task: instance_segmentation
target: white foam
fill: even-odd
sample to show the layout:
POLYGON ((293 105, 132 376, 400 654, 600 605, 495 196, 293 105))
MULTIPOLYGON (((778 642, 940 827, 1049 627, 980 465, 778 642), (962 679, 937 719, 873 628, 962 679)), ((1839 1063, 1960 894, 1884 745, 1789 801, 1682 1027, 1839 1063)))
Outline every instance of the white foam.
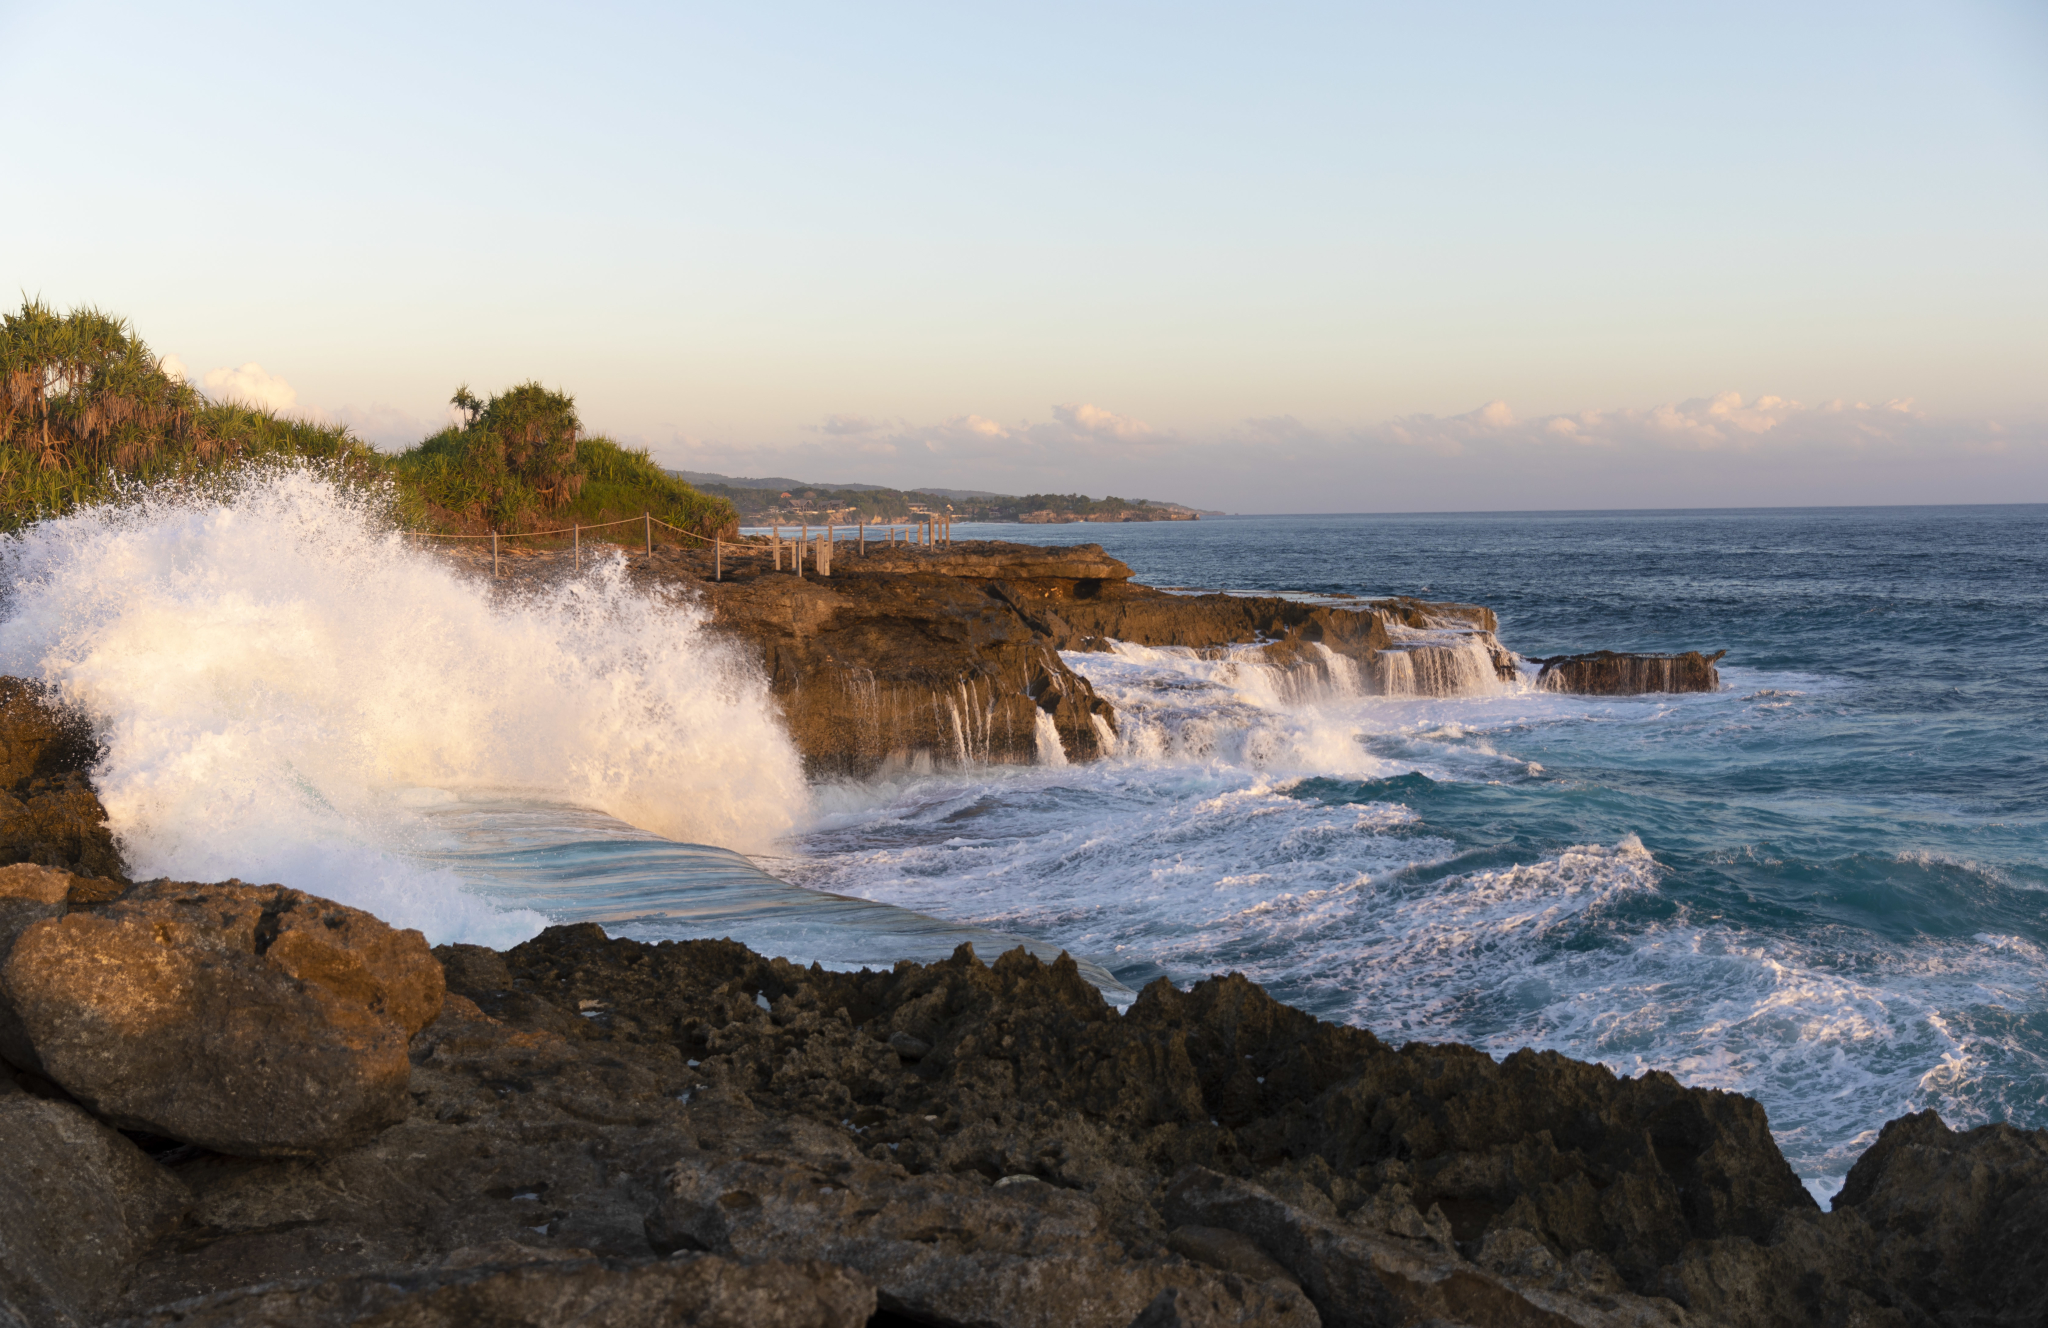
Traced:
MULTIPOLYGON (((1667 890, 1667 871, 1636 836, 1529 851, 1511 841, 1549 829, 1502 827, 1509 845, 1464 848, 1432 831, 1401 791, 1364 804, 1350 782, 1409 774, 1473 785, 1516 782, 1541 771, 1535 751, 1570 769, 1590 744, 1625 763, 1679 735, 1711 753, 1804 713, 1767 708, 1796 690, 1816 699, 1841 690, 1830 679, 1726 670, 1748 684, 1712 694, 1586 698, 1513 683, 1453 696, 1387 696, 1331 683, 1299 690, 1252 652, 1119 648, 1064 657, 1116 706, 1121 736, 1111 758, 1066 769, 956 770, 835 787, 801 857, 781 869, 806 883, 1041 938, 1107 960, 1134 986, 1162 973, 1180 982, 1234 968, 1321 1015, 1366 1025, 1391 1040, 1459 1040, 1504 1054, 1526 1044, 1605 1062, 1623 1074, 1666 1069, 1688 1083, 1749 1093, 1766 1103, 1786 1154, 1827 1193, 1885 1119, 1930 1105, 1958 1123, 2040 1112, 2048 1070, 2006 1013, 2039 1008, 2041 948, 2002 929, 1960 941, 1920 937, 1897 945, 1845 931, 1749 927, 1688 889, 1667 890), (1328 803, 1308 780, 1336 780, 1328 803)), ((1581 794, 1561 779, 1552 799, 1501 799, 1568 822, 1581 794)), ((2004 877, 1976 862, 1956 862, 1997 887, 2004 877)), ((1951 865, 1928 854, 1903 853, 1906 864, 1951 865)))
POLYGON ((506 914, 462 890, 454 875, 416 865, 405 852, 424 833, 406 805, 437 790, 509 786, 592 807, 670 837, 750 850, 789 831, 807 807, 800 766, 756 668, 707 635, 702 608, 631 587, 621 557, 596 560, 581 578, 521 597, 500 597, 389 530, 373 497, 349 491, 302 467, 253 471, 231 490, 209 497, 167 491, 37 524, 0 546, 7 609, 0 625, 0 672, 43 679, 94 717, 107 747, 94 779, 134 872, 200 879, 270 878, 364 907, 435 938, 506 942, 537 930, 538 914, 506 914))
POLYGON ((1057 725, 1050 712, 1040 709, 1035 711, 1035 734, 1037 763, 1044 766, 1061 767, 1069 764, 1058 731, 1057 725))

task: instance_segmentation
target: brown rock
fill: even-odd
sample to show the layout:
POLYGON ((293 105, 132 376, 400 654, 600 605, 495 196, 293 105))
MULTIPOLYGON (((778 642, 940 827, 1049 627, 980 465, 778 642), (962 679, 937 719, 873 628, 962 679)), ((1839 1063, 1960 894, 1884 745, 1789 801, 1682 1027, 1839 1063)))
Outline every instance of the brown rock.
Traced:
POLYGON ((1713 692, 1720 686, 1716 664, 1727 651, 1706 655, 1694 651, 1664 655, 1604 651, 1532 661, 1543 664, 1537 685, 1547 690, 1596 695, 1623 695, 1676 692, 1713 692))
POLYGON ((118 1299, 143 1248, 177 1218, 189 1201, 181 1186, 131 1143, 71 1104, 41 1099, 13 1089, 8 1076, 0 1072, 0 1307, 12 1303, 23 1321, 44 1328, 92 1323, 118 1299))
POLYGON ((865 555, 843 554, 835 566, 834 575, 883 572, 935 574, 971 580, 1100 582, 1125 582, 1133 575, 1128 565, 1106 554, 1100 545, 1033 546, 1001 541, 966 541, 929 550, 909 545, 871 544, 865 555))
POLYGON ((395 931, 368 914, 277 886, 156 882, 136 888, 114 903, 29 924, 0 965, 0 998, 12 1009, 42 1071, 105 1120, 230 1153, 264 1156, 317 1154, 347 1145, 404 1117, 408 1041, 440 1008, 443 976, 417 931, 395 931))
MULTIPOLYGON (((64 915, 75 878, 69 871, 21 863, 0 868, 0 963, 4 961, 21 932, 35 922, 64 915)), ((0 1060, 28 1070, 38 1068, 38 1061, 26 1033, 4 996, 0 996, 0 1060)))
POLYGON ((1060 658, 1054 642, 1037 632, 991 584, 930 570, 867 571, 871 559, 848 558, 829 579, 768 574, 703 587, 719 631, 743 638, 757 651, 795 743, 813 774, 865 774, 890 761, 1030 763, 1039 758, 1039 714, 1050 715, 1066 755, 1077 759, 1098 754, 1101 742, 1093 718, 1113 719, 1113 710, 1060 658))
POLYGON ((118 877, 124 873, 120 855, 106 826, 106 815, 87 778, 99 750, 85 718, 53 702, 41 685, 14 678, 0 678, 0 862, 27 862, 66 868, 84 875, 118 877))
POLYGON ((394 1328, 686 1328, 863 1328, 875 1311, 875 1289, 853 1273, 816 1261, 744 1265, 711 1256, 656 1263, 589 1260, 536 1262, 521 1266, 420 1272, 390 1276, 269 1283, 179 1302, 114 1321, 119 1328, 345 1328, 357 1324, 394 1328))

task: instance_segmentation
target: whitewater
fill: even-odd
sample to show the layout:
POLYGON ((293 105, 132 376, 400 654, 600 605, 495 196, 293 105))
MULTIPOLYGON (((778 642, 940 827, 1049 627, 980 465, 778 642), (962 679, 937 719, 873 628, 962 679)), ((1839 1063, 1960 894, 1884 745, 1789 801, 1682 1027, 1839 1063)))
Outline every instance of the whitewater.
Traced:
MULTIPOLYGON (((136 874, 282 880, 446 939, 508 945, 560 920, 643 936, 730 935, 769 953, 839 965, 937 957, 959 942, 1073 951, 1118 1004, 1147 981, 1239 969, 1291 1003, 1399 1041, 1457 1039, 1503 1054, 1525 1044, 1758 1096, 1793 1164, 1825 1195, 1887 1118, 1932 1105, 1953 1123, 2048 1125, 2048 783, 2036 742, 2048 713, 2048 508, 1235 520, 1031 530, 1032 541, 1100 541, 1151 584, 1340 597, 1399 592, 1496 608, 1505 644, 1530 656, 1584 649, 1730 649, 1719 694, 1622 698, 1562 696, 1445 654, 1284 676, 1245 657, 1132 647, 1066 657, 1118 711, 1110 757, 1068 766, 1052 743, 1033 767, 951 763, 854 782, 807 783, 755 665, 712 633, 693 599, 634 588, 617 558, 530 596, 500 596, 390 530, 376 498, 283 470, 210 496, 158 494, 40 524, 0 544, 0 672, 42 679, 93 717, 106 746, 94 778, 136 874)), ((958 537, 1018 537, 1016 527, 958 528, 958 537)))

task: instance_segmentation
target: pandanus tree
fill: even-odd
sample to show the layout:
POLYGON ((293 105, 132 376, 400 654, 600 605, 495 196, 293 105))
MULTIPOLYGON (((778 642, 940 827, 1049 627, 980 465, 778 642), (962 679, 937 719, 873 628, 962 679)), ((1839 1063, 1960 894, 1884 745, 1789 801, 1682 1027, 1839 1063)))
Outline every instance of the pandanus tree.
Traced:
POLYGON ((535 507, 551 511, 574 499, 585 484, 586 472, 577 452, 581 426, 572 397, 529 381, 482 400, 463 384, 449 400, 465 421, 423 442, 415 451, 419 465, 432 469, 432 488, 441 504, 499 528, 518 527, 535 507))
POLYGON ((191 387, 171 377, 125 321, 88 308, 59 315, 41 301, 30 300, 16 313, 0 315, 0 442, 45 470, 98 471, 110 468, 131 472, 165 449, 191 450, 208 459, 214 442, 199 425, 200 397, 191 387))
POLYGON ((503 453, 507 470, 533 490, 547 508, 553 509, 576 497, 585 479, 577 457, 577 441, 581 428, 571 396, 546 389, 537 382, 527 382, 492 397, 477 417, 477 426, 494 436, 503 453))

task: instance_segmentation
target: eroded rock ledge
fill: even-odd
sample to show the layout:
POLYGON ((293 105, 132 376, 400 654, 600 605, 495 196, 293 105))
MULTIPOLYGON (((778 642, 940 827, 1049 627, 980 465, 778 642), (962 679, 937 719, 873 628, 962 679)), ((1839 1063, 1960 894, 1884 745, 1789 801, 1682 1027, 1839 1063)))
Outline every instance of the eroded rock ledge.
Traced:
MULTIPOLYGON (((1392 598, 1347 605, 1307 603, 1282 597, 1171 593, 1133 582, 1130 568, 1095 545, 1042 547, 976 540, 938 549, 876 543, 863 554, 842 543, 829 577, 793 575, 788 551, 778 572, 760 544, 726 545, 717 581, 710 552, 663 549, 631 559, 636 576, 704 596, 718 631, 740 639, 761 662, 790 732, 812 775, 865 775, 891 760, 1027 762, 1037 759, 1047 724, 1069 760, 1098 756, 1119 731, 1114 710, 1059 652, 1109 649, 1112 642, 1238 652, 1245 658, 1326 683, 1347 668, 1351 681, 1377 692, 1442 695, 1517 673, 1515 656, 1495 638, 1496 616, 1483 606, 1392 598)), ((1585 691, 1710 690, 1719 685, 1710 663, 1702 671, 1689 667, 1555 671, 1547 685, 1585 691)), ((569 553, 540 551, 504 558, 505 583, 516 588, 568 572, 569 553)), ((490 554, 471 547, 448 556, 487 568, 490 554)))

